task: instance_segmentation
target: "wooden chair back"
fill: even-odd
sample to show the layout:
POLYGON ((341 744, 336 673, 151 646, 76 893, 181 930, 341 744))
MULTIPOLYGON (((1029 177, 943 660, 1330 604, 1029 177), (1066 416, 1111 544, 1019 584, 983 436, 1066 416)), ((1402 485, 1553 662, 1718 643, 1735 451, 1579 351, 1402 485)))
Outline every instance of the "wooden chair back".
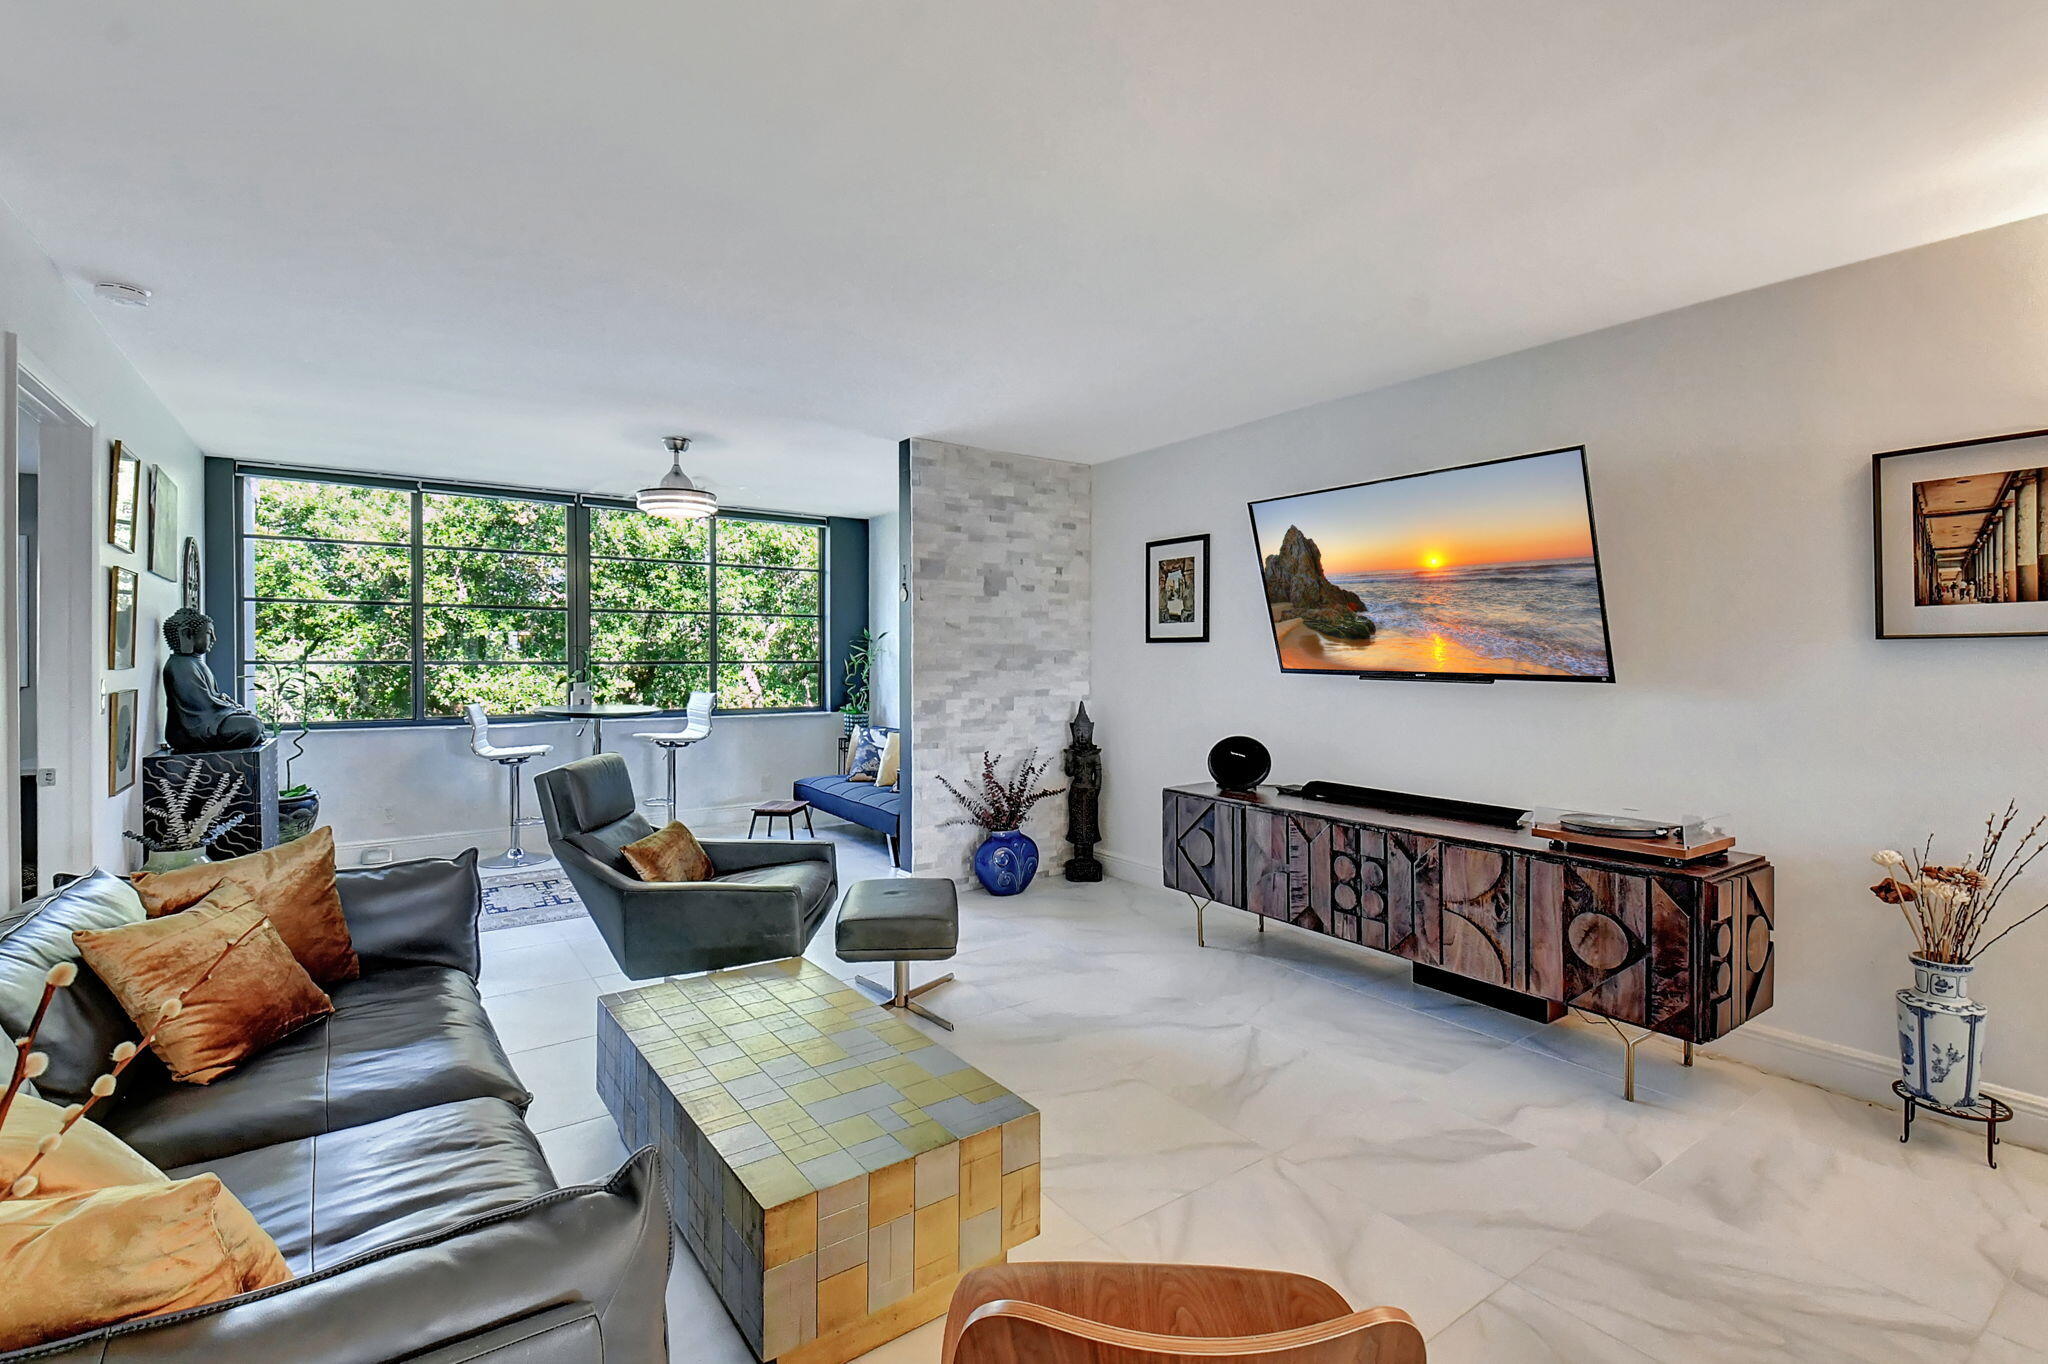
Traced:
POLYGON ((1406 1312, 1390 1306, 1354 1312, 1335 1290, 1316 1279, 1296 1274, 1220 1266, 1070 1262, 989 1265, 963 1276, 952 1300, 945 1336, 943 1364, 1226 1364, 1425 1364, 1424 1339, 1406 1312))

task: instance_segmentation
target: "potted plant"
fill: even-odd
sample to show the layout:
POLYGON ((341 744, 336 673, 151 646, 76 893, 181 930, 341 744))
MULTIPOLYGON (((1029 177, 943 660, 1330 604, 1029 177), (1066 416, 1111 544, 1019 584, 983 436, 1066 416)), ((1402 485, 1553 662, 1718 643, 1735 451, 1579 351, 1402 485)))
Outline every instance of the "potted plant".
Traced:
POLYGON ((845 719, 845 733, 850 736, 868 719, 871 699, 871 672, 874 648, 889 634, 885 631, 878 636, 864 627, 849 647, 844 668, 844 685, 845 699, 839 711, 845 719))
POLYGON ((144 797, 145 833, 125 831, 123 835, 141 845, 145 852, 144 872, 168 871, 208 860, 207 845, 245 822, 246 814, 226 814, 244 791, 243 779, 235 774, 216 772, 195 761, 185 767, 182 778, 174 780, 168 772, 158 771, 149 775, 144 797))
POLYGON ((974 853, 973 864, 977 877, 989 894, 1012 895, 1024 891, 1035 875, 1039 859, 1037 845, 1020 828, 1031 809, 1041 801, 1058 794, 1065 788, 1031 789, 1050 766, 1050 760, 1038 761, 1035 748, 1029 752, 1009 779, 997 775, 1000 757, 984 752, 978 790, 965 793, 942 776, 937 780, 965 808, 965 815, 944 821, 944 825, 975 825, 989 834, 974 853))
POLYGON ((308 712, 314 685, 308 663, 313 645, 309 645, 306 653, 286 672, 286 665, 269 664, 256 685, 268 715, 265 722, 273 737, 288 746, 283 749, 283 784, 278 795, 278 834, 280 843, 289 843, 307 835, 319 824, 320 796, 317 789, 294 779, 294 764, 304 757, 303 741, 309 730, 308 712))
POLYGON ((2014 803, 1986 820, 1978 854, 1966 861, 1952 864, 1932 862, 1932 836, 1916 854, 1884 849, 1872 858, 1886 873, 1870 890, 1881 902, 1897 907, 1914 939, 1910 960, 1915 984, 1897 992, 1897 1019, 1904 1086, 1914 1098, 1938 1108, 1970 1110, 1978 1107, 1987 1008, 1968 997, 1969 978, 1978 960, 2001 938, 2048 910, 2048 903, 2029 911, 1986 939, 2002 896, 2037 857, 2048 850, 2048 816, 2038 819, 2010 846, 2005 842, 2018 814, 2014 803))

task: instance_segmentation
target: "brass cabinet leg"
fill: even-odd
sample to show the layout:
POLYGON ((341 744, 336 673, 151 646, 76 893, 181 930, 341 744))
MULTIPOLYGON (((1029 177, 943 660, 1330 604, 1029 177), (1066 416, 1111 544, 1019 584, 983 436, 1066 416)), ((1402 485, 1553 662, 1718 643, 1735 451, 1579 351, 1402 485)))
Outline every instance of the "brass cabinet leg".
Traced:
POLYGON ((1256 915, 1258 928, 1257 931, 1261 934, 1265 933, 1266 921, 1266 916, 1262 915, 1256 915))
POLYGON ((1690 1039, 1683 1042, 1682 1064, 1687 1068, 1694 1066, 1694 1045, 1690 1039))
POLYGON ((1195 917, 1198 947, 1207 947, 1204 932, 1204 912, 1211 902, 1196 899, 1193 895, 1183 892, 1189 900, 1195 911, 1195 917))

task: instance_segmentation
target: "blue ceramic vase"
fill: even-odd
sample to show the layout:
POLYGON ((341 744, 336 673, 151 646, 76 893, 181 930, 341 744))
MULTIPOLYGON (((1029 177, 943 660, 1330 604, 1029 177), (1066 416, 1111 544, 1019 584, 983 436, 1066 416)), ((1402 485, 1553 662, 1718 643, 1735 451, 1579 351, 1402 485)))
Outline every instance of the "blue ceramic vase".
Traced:
POLYGON ((1019 894, 1030 884, 1038 868, 1039 852, 1032 839, 1020 831, 992 831, 974 853, 973 864, 977 877, 989 894, 1003 896, 1019 894))

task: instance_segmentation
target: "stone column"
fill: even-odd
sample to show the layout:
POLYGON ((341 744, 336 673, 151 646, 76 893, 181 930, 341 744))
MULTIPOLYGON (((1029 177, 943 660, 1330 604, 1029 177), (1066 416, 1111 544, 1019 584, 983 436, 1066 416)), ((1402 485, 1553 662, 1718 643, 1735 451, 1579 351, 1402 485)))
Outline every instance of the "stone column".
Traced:
POLYGON ((2031 471, 2022 476, 2017 489, 2016 504, 2016 528, 2018 601, 2041 601, 2039 567, 2039 487, 2037 474, 2031 471))
POLYGON ((2002 508, 2001 525, 2003 564, 2003 593, 2001 601, 2012 602, 2018 600, 2017 583, 2017 555, 2016 518, 2013 495, 2009 494, 2002 508))

